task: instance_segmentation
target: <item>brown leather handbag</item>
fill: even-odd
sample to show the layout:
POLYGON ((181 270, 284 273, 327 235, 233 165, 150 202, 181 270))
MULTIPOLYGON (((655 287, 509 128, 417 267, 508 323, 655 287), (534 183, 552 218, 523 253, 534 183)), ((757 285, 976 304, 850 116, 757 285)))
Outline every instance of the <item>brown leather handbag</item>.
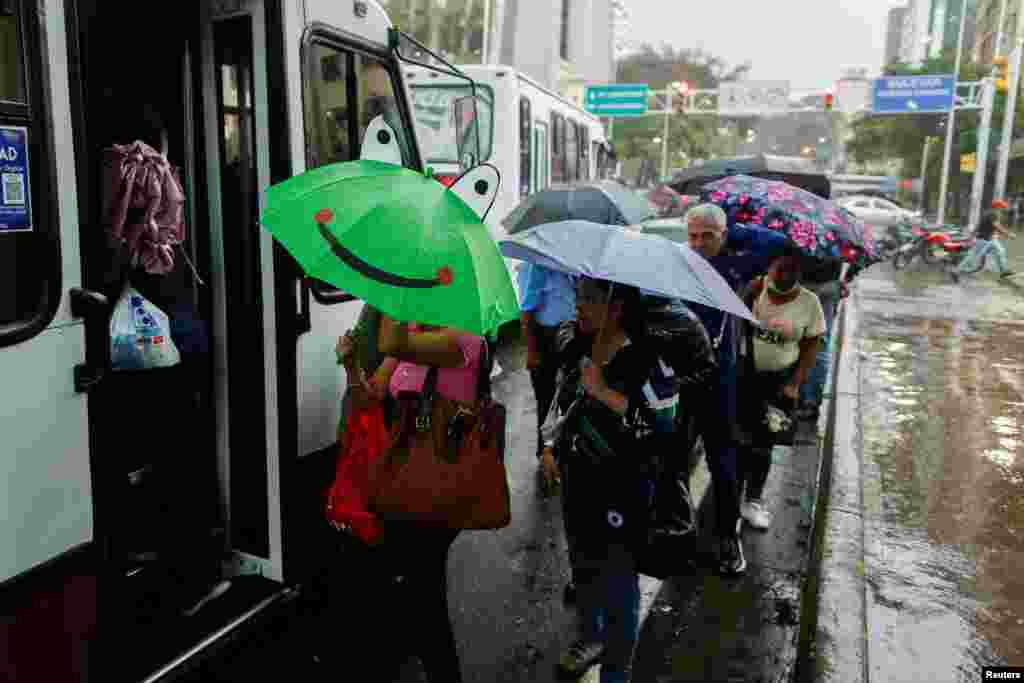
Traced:
POLYGON ((430 368, 421 394, 399 396, 399 416, 392 428, 391 446, 375 464, 371 477, 370 509, 383 519, 409 521, 445 528, 465 530, 504 528, 511 520, 510 495, 504 459, 506 415, 504 406, 494 401, 490 393, 487 345, 484 341, 478 385, 478 400, 475 405, 462 404, 436 395, 437 368, 430 368))

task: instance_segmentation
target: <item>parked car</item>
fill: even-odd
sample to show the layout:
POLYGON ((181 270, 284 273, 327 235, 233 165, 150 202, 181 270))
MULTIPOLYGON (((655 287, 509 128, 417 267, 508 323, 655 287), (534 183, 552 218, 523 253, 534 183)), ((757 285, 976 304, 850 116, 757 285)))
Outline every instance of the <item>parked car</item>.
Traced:
POLYGON ((921 212, 904 209, 893 202, 882 198, 863 195, 853 195, 837 200, 837 204, 848 210, 864 222, 872 226, 888 228, 899 224, 904 221, 916 221, 921 219, 921 212))

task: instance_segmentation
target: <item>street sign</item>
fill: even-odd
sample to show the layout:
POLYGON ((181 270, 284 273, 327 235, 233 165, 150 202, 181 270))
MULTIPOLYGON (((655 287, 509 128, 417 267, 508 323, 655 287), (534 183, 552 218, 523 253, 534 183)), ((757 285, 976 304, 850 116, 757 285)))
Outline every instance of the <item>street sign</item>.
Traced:
POLYGON ((929 76, 895 76, 878 78, 875 83, 873 112, 879 114, 903 113, 907 114, 926 113, 948 113, 953 106, 955 91, 955 78, 951 75, 929 76))
POLYGON ((610 84, 604 85, 587 87, 585 101, 585 110, 597 116, 616 117, 642 116, 647 113, 647 105, 649 94, 649 88, 647 84, 610 84))
POLYGON ((718 114, 723 115, 731 115, 784 113, 790 109, 790 85, 788 81, 741 81, 719 83, 718 114))

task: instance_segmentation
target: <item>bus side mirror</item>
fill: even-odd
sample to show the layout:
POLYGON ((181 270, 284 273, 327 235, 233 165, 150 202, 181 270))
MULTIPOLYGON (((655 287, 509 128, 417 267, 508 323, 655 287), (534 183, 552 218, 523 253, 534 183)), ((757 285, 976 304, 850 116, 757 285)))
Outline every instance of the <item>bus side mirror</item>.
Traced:
POLYGON ((463 171, 473 168, 480 159, 479 118, 478 97, 471 95, 459 98, 453 101, 451 113, 454 121, 459 159, 463 171))

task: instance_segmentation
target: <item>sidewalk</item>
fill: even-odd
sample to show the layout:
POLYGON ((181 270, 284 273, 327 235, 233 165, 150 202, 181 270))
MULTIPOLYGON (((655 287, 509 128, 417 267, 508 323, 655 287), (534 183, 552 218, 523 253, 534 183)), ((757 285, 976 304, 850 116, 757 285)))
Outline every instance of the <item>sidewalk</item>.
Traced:
MULTIPOLYGON (((836 379, 834 442, 831 472, 826 471, 816 636, 815 682, 871 683, 946 680, 980 680, 982 665, 1019 665, 1024 659, 1024 580, 1019 573, 1024 554, 1024 518, 1019 514, 1024 496, 1024 392, 1024 355, 1021 287, 999 282, 989 273, 954 286, 924 270, 910 283, 883 264, 862 275, 844 311, 842 345, 836 379)), ((1024 239, 1011 240, 1011 265, 1024 266, 1024 239)))

